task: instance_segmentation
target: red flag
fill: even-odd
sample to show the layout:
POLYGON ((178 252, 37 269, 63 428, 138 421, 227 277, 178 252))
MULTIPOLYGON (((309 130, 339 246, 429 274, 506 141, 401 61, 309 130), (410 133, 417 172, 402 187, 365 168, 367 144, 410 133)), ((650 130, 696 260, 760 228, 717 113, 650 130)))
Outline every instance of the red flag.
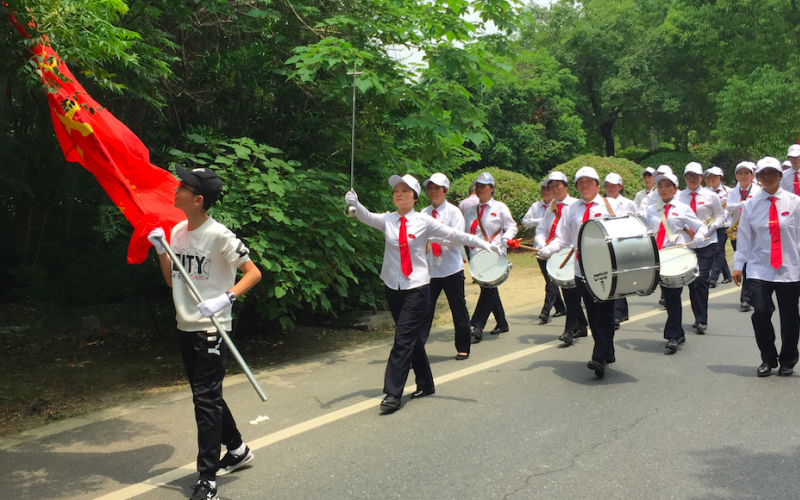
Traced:
MULTIPOLYGON (((150 163, 148 149, 134 133, 88 95, 50 46, 37 43, 31 48, 32 58, 37 64, 43 84, 48 91, 47 98, 56 135, 66 159, 80 164, 92 173, 115 204, 134 228, 127 255, 128 263, 136 264, 144 262, 151 245, 146 238, 152 229, 161 226, 169 237, 173 225, 187 218, 185 214, 173 206, 175 190, 179 182, 171 173, 150 163)), ((24 37, 31 37, 14 17, 10 16, 13 24, 24 37)))

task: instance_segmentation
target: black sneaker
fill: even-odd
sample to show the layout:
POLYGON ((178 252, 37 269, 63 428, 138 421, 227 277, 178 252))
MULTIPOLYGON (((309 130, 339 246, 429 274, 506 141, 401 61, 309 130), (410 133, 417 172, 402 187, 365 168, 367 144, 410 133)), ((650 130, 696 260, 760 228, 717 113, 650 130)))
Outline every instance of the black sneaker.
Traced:
POLYGON ((192 500, 218 500, 218 491, 216 487, 212 487, 208 480, 199 480, 197 484, 192 487, 192 494, 189 498, 192 500))
POLYGON ((254 456, 250 449, 246 446, 244 453, 240 455, 235 455, 229 451, 225 455, 220 461, 217 476, 223 476, 229 474, 251 462, 254 458, 254 456))

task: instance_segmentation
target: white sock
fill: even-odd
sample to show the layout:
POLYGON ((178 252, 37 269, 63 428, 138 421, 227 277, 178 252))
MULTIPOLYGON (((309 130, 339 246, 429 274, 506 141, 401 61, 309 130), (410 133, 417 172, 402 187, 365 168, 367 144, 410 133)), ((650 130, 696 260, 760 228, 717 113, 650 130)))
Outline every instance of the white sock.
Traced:
POLYGON ((242 443, 239 447, 233 450, 227 450, 231 453, 236 456, 240 456, 245 453, 246 448, 247 448, 245 443, 242 443))
POLYGON ((209 481, 209 483, 211 487, 212 488, 216 488, 216 481, 209 481))

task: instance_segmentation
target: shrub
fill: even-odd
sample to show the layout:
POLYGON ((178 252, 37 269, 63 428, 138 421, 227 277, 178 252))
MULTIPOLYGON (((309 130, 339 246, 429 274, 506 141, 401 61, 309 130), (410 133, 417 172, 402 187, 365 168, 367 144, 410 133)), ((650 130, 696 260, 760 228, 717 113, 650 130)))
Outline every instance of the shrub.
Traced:
POLYGON ((651 151, 649 149, 633 146, 629 147, 615 152, 615 157, 626 159, 636 163, 638 163, 644 158, 651 155, 651 151))
POLYGON ((632 200, 636 193, 643 188, 643 186, 640 176, 641 167, 637 164, 625 159, 613 157, 602 157, 591 155, 584 155, 575 158, 565 163, 558 166, 553 170, 563 172, 570 181, 569 194, 575 197, 580 197, 573 181, 576 173, 581 167, 586 166, 592 167, 597 171, 601 184, 607 174, 614 172, 618 174, 622 177, 625 190, 623 195, 632 200))
POLYGON ((678 177, 680 177, 685 166, 691 162, 698 162, 703 163, 702 159, 696 156, 692 153, 675 151, 671 152, 664 152, 653 155, 643 160, 641 163, 642 168, 650 167, 654 169, 661 165, 667 165, 671 167, 678 177))
POLYGON ((717 143, 704 143, 690 147, 690 151, 694 156, 698 158, 704 169, 714 166, 720 167, 724 173, 724 183, 730 185, 736 185, 735 172, 736 165, 742 161, 755 161, 759 158, 754 158, 752 152, 742 148, 727 148, 717 143))

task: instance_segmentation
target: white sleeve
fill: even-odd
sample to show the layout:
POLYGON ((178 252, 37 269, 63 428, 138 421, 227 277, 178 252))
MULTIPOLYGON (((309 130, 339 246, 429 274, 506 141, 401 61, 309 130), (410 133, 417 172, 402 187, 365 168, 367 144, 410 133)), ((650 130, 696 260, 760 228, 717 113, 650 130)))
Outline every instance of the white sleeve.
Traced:
POLYGON ((356 216, 358 220, 370 226, 383 232, 385 231, 385 214, 376 214, 368 211, 360 202, 356 204, 356 216))

